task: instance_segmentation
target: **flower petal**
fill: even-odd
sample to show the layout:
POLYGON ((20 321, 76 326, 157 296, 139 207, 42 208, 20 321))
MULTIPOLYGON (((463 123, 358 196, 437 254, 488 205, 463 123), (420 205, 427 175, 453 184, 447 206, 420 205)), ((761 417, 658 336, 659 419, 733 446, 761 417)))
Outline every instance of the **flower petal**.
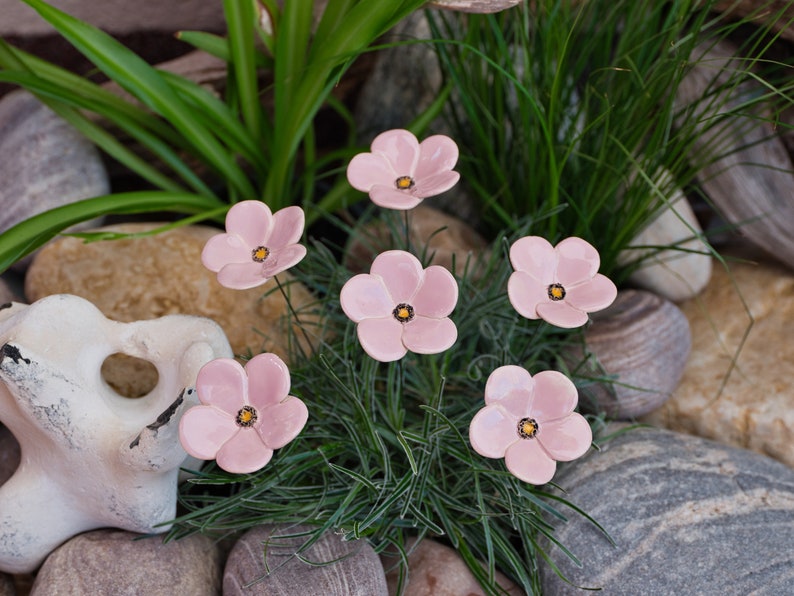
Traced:
POLYGON ((280 357, 272 353, 264 353, 256 356, 247 362, 245 368, 248 378, 248 391, 247 402, 259 411, 276 405, 286 398, 289 393, 291 384, 290 373, 288 367, 280 357))
POLYGON ((580 310, 588 312, 593 312, 601 310, 607 307, 613 303, 617 295, 617 289, 614 283, 608 278, 602 274, 598 274, 592 279, 582 284, 576 285, 566 289, 566 295, 565 300, 574 307, 580 310))
POLYGON ((533 377, 535 385, 534 390, 534 398, 531 410, 531 416, 541 423, 566 417, 572 413, 578 402, 578 392, 573 382, 563 374, 557 371, 549 370, 539 372, 533 377))
POLYGON ((586 419, 578 413, 573 413, 569 416, 552 422, 539 423, 539 429, 536 438, 551 457, 558 461, 570 461, 582 456, 590 448, 592 441, 592 431, 586 419))
POLYGON ((240 290, 252 288, 266 283, 269 279, 263 272, 264 271, 263 264, 252 261, 245 263, 230 263, 223 266, 217 275, 217 279, 220 284, 227 288, 240 290))
POLYGON ((523 390, 528 392, 532 392, 534 387, 534 380, 528 371, 520 366, 512 365, 506 365, 495 369, 490 375, 486 383, 484 394, 485 404, 492 404, 497 403, 508 395, 516 390, 523 390))
POLYGON ((598 271, 600 264, 600 258, 596 249, 583 239, 576 237, 569 237, 557 244, 556 249, 559 258, 556 273, 556 281, 565 287, 579 283, 592 278, 598 271))
POLYGON ((262 264, 262 269, 261 274, 268 279, 292 267, 298 263, 306 256, 307 250, 302 244, 291 244, 274 250, 262 264))
POLYGON ((373 141, 371 145, 372 152, 383 155, 390 163, 397 176, 415 176, 416 168, 420 153, 420 145, 416 137, 409 130, 395 129, 380 133, 373 141))
POLYGON ((216 463, 223 469, 231 473, 252 473, 264 467, 272 459, 273 451, 266 446, 256 431, 250 428, 241 428, 239 432, 222 446, 216 457, 216 463))
POLYGON ((423 279, 424 271, 418 259, 408 252, 396 250, 389 250, 378 255, 371 266, 370 273, 381 277, 389 294, 393 301, 393 307, 400 303, 410 303, 423 279))
POLYGON ((231 207, 227 213, 225 223, 227 232, 236 234, 252 249, 263 244, 270 236, 273 224, 272 212, 266 204, 260 201, 249 200, 237 203, 231 207))
POLYGON ((519 479, 535 485, 544 485, 552 479, 556 471, 556 463, 544 450, 536 439, 527 439, 514 442, 505 452, 505 463, 508 470, 519 479))
POLYGON ((411 299, 411 303, 417 314, 438 318, 449 316, 456 306, 458 298, 458 286, 452 274, 442 266, 430 266, 425 270, 423 280, 416 293, 411 299))
POLYGON ((297 206, 290 206, 277 211, 273 216, 273 224, 271 233, 267 240, 266 246, 272 251, 275 251, 282 247, 292 244, 298 243, 302 235, 305 224, 305 215, 303 209, 297 206))
POLYGON ((202 404, 214 406, 234 417, 237 413, 247 402, 248 380, 242 365, 230 358, 219 358, 209 362, 202 367, 197 375, 196 386, 198 397, 202 404))
POLYGON ((433 354, 443 352, 452 346, 457 338, 457 329, 454 323, 448 318, 432 318, 416 315, 413 321, 404 324, 402 340, 405 347, 415 353, 424 354, 433 354))
POLYGON ((440 194, 452 188, 457 183, 460 178, 460 173, 453 171, 440 173, 424 178, 417 178, 415 186, 411 191, 413 195, 422 199, 440 194))
POLYGON ((366 353, 374 359, 383 362, 389 362, 398 360, 406 354, 407 350, 402 341, 403 325, 390 315, 386 318, 372 318, 363 320, 358 324, 357 331, 359 340, 366 353))
POLYGON ((350 319, 357 323, 365 319, 374 318, 382 318, 390 316, 396 304, 389 294, 380 276, 365 274, 359 274, 347 281, 340 292, 340 303, 343 310, 350 319))
POLYGON ((523 271, 516 271, 509 276, 507 292, 509 301, 518 313, 524 317, 530 319, 536 319, 540 317, 537 311, 538 304, 549 302, 548 293, 548 285, 544 285, 535 278, 523 271))
POLYGON ((255 427, 265 445, 272 449, 279 449, 294 439, 304 427, 308 419, 308 410, 303 401, 296 397, 290 396, 284 401, 262 411, 263 422, 255 427))
POLYGON ((517 421, 500 406, 487 406, 476 413, 470 424, 469 436, 472 447, 476 452, 484 457, 493 458, 501 458, 505 456, 506 449, 514 442, 518 440, 516 428, 517 421))
POLYGON ((240 429, 232 416, 213 406, 194 406, 186 411, 179 422, 179 437, 184 450, 190 455, 199 459, 206 460, 214 460, 220 448, 240 429))
POLYGON ((444 172, 449 172, 456 165, 459 155, 459 150, 457 144, 450 138, 444 135, 433 135, 423 140, 419 145, 419 159, 414 174, 418 184, 428 178, 444 172))
POLYGON ((347 178, 352 187, 364 192, 368 192, 376 185, 380 185, 394 188, 396 180, 399 176, 394 170, 390 162, 384 155, 369 153, 362 153, 353 157, 350 162, 347 169, 347 178))
POLYGON ((398 189, 392 186, 387 186, 378 184, 372 187, 368 193, 373 203, 383 208, 398 210, 408 210, 417 206, 423 198, 415 196, 410 192, 398 189))
POLYGON ((565 301, 555 302, 548 301, 537 306, 536 310, 539 316, 550 324, 563 328, 574 328, 584 325, 588 320, 587 314, 573 307, 565 301))
POLYGON ((235 234, 231 234, 222 233, 214 236, 209 239, 202 250, 201 257, 202 264, 211 271, 216 272, 220 271, 222 267, 230 263, 248 263, 252 262, 251 254, 252 248, 245 244, 242 238, 235 234))
POLYGON ((555 282, 555 271, 557 267, 558 255, 554 248, 546 239, 538 236, 527 236, 518 240, 511 245, 509 253, 511 264, 516 271, 523 271, 532 277, 544 288, 555 282))

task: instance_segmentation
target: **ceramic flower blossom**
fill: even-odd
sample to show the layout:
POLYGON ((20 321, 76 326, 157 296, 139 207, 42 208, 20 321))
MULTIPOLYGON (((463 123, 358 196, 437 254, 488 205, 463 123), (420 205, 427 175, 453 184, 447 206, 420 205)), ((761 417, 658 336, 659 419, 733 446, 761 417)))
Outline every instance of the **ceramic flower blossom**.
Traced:
POLYGON ((199 371, 196 388, 201 405, 190 408, 180 420, 179 435, 183 447, 188 454, 203 460, 215 459, 219 467, 231 473, 251 473, 264 467, 270 460, 275 450, 287 444, 297 436, 307 422, 308 412, 304 403, 298 398, 290 395, 290 374, 286 365, 276 354, 264 353, 249 360, 244 368, 235 360, 226 358, 216 359, 208 363, 199 371))
POLYGON ((583 455, 592 443, 592 432, 585 418, 574 411, 578 401, 578 393, 572 381, 558 371, 542 371, 532 377, 529 372, 518 366, 508 365, 496 369, 488 378, 485 389, 485 407, 474 416, 470 425, 470 442, 476 452, 487 458, 504 458, 507 469, 516 477, 531 484, 541 485, 550 481, 555 474, 557 461, 570 461, 583 455))
POLYGON ((270 278, 300 262, 306 254, 306 248, 297 243, 303 232, 305 221, 304 212, 300 207, 292 206, 280 210, 273 214, 267 205, 259 201, 243 201, 231 206, 226 217, 226 233, 219 234, 209 239, 202 252, 201 259, 205 267, 217 274, 218 282, 223 286, 234 289, 247 289, 266 283, 270 278))
POLYGON ((452 170, 457 162, 459 152, 456 143, 445 135, 430 136, 420 143, 414 135, 406 130, 396 129, 383 132, 374 139, 371 145, 371 152, 356 155, 350 162, 347 169, 347 179, 353 187, 367 193, 375 204, 388 209, 405 210, 414 208, 425 198, 440 194, 452 188, 459 180, 460 174, 452 170))
POLYGON ((392 250, 377 255, 368 274, 359 274, 347 281, 340 293, 341 306, 346 315, 357 324, 357 334, 363 349, 373 358, 382 362, 394 361, 403 357, 409 350, 416 353, 429 354, 441 352, 452 346, 457 338, 457 327, 448 317, 457 304, 458 286, 452 274, 442 266, 431 266, 424 269, 416 257, 406 251, 392 250))
POLYGON ((588 319, 588 313, 604 309, 615 300, 617 293, 616 285, 608 277, 597 273, 600 266, 600 258, 597 250, 583 239, 571 236, 553 247, 544 237, 528 236, 518 240, 510 247, 510 260, 514 269, 508 281, 508 296, 511 303, 522 316, 531 319, 541 318, 549 323, 562 328, 574 328, 585 324, 588 319))

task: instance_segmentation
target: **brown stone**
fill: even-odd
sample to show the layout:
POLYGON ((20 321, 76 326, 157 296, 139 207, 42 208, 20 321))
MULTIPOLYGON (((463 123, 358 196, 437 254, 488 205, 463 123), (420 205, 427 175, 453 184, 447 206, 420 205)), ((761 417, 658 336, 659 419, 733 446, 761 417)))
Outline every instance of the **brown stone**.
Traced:
MULTIPOLYGON (((462 220, 425 205, 419 205, 409 213, 409 222, 411 250, 421 258, 424 262, 442 266, 452 271, 454 262, 457 274, 462 274, 470 259, 469 271, 476 264, 479 257, 486 249, 487 243, 474 229, 462 220), (428 259, 422 258, 423 253, 427 255, 428 259)), ((394 231, 383 220, 377 220, 364 226, 352 239, 347 249, 346 264, 352 271, 365 272, 369 271, 372 261, 378 253, 389 249, 404 248, 405 244, 402 226, 394 231)))
MULTIPOLYGON (((484 596, 485 592, 460 555, 454 549, 429 539, 424 539, 414 548, 415 541, 409 540, 406 546, 409 552, 407 584, 401 596, 484 596)), ((392 567, 397 559, 383 557, 384 565, 389 569, 387 576, 390 596, 397 595, 398 569, 392 567)), ((497 571, 495 578, 500 587, 512 596, 519 596, 524 592, 505 576, 497 571)))
POLYGON ((13 581, 12 577, 4 573, 0 573, 0 596, 15 596, 16 592, 13 581))
MULTIPOLYGON (((59 239, 42 249, 28 271, 25 287, 27 298, 32 302, 47 295, 62 293, 74 294, 92 301, 108 318, 126 322, 151 319, 177 313, 205 316, 214 320, 223 328, 235 353, 242 355, 271 351, 287 359, 286 316, 288 311, 286 303, 273 280, 260 287, 242 291, 225 288, 218 283, 215 274, 204 268, 199 258, 205 242, 220 230, 205 226, 188 226, 155 235, 85 244, 81 239, 68 237, 59 239)), ((307 290, 298 283, 293 283, 287 272, 278 276, 290 296, 293 307, 298 310, 312 299, 307 290)), ((154 224, 124 224, 106 229, 128 233, 141 232, 152 228, 154 224)))
MULTIPOLYGON (((112 33, 127 33, 137 31, 162 31, 170 33, 185 29, 218 30, 223 24, 223 8, 221 2, 208 2, 204 0, 180 0, 175 4, 158 0, 137 0, 132 11, 127 0, 104 0, 100 3, 90 0, 49 0, 49 4, 105 30, 112 33)), ((0 21, 0 35, 26 35, 31 36, 47 34, 52 31, 51 27, 29 7, 17 0, 0 0, 0 13, 3 17, 0 21)))
POLYGON ((166 596, 181 594, 196 596, 215 596, 220 594, 221 564, 220 550, 210 538, 195 534, 177 541, 164 543, 161 536, 147 537, 119 530, 97 530, 76 536, 51 553, 38 572, 30 596, 63 596, 77 594, 96 594, 166 596))
POLYGON ((386 596, 387 589, 384 571, 377 554, 365 540, 346 541, 333 532, 325 532, 318 541, 302 552, 300 558, 293 555, 308 539, 312 528, 307 526, 271 526, 263 525, 251 529, 235 544, 228 557, 223 580, 223 596, 279 596, 287 594, 299 594, 303 596, 386 596), (303 533, 308 535, 288 537, 297 533, 303 533), (325 562, 333 562, 326 565, 316 565, 325 562))
POLYGON ((730 264, 730 273, 716 263, 710 284, 699 298, 679 305, 689 320, 692 336, 692 350, 680 385, 666 404, 645 418, 648 422, 764 453, 794 467, 794 341, 794 275, 777 264, 737 262, 730 264))

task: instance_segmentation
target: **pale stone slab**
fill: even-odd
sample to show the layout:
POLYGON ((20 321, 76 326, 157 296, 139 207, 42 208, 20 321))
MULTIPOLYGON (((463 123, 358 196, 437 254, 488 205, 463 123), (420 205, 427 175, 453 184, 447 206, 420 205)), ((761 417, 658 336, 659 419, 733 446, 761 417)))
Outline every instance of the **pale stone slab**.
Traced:
POLYGON ((689 320, 692 334, 692 349, 681 383, 667 403, 644 419, 649 422, 754 450, 771 456, 794 467, 794 320, 794 274, 777 264, 763 263, 735 263, 730 266, 730 274, 720 265, 715 266, 711 282, 699 298, 680 305, 689 320), (750 310, 747 314, 742 298, 750 310), (731 370, 734 357, 737 366, 731 370))

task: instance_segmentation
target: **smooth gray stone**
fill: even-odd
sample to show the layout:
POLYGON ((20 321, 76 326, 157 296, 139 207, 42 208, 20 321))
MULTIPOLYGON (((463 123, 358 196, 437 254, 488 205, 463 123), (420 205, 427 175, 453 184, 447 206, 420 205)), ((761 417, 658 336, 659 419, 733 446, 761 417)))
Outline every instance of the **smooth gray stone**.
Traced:
MULTIPOLYGON (((610 534, 618 545, 613 548, 601 532, 583 518, 572 512, 568 523, 560 525, 555 536, 580 559, 584 567, 578 568, 557 547, 550 550, 553 559, 573 585, 604 589, 602 594, 635 596, 667 594, 730 595, 761 594, 775 596, 794 593, 794 470, 765 456, 699 438, 654 428, 633 430, 603 444, 603 449, 567 467, 554 481, 567 491, 566 498, 594 517, 610 534)), ((581 596, 582 591, 560 580, 549 567, 543 569, 544 594, 581 596)))
POLYGON ((314 544, 301 554, 303 559, 316 563, 337 561, 331 564, 321 566, 309 565, 293 555, 310 536, 284 537, 293 534, 312 531, 310 526, 263 525, 253 528, 241 537, 229 553, 223 579, 223 596, 278 596, 294 594, 304 596, 387 596, 388 592, 384 569, 377 554, 365 540, 343 541, 342 537, 328 531, 314 544), (265 558, 270 574, 266 572, 265 558))

